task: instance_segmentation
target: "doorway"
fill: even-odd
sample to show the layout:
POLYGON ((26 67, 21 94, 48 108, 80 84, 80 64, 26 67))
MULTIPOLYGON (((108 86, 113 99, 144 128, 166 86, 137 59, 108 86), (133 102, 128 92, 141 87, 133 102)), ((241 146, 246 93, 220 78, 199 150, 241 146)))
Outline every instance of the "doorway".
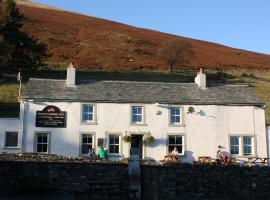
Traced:
POLYGON ((130 153, 131 157, 133 155, 138 155, 140 160, 141 158, 142 160, 143 148, 143 135, 131 135, 131 146, 130 153))

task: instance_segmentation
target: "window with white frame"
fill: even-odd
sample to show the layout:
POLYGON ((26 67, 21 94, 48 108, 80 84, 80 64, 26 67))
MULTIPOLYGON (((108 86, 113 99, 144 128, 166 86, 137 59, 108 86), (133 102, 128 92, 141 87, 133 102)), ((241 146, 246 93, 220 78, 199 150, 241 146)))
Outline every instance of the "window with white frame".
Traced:
POLYGON ((170 124, 173 125, 180 125, 182 121, 181 116, 182 111, 180 107, 170 107, 170 124))
POLYGON ((82 122, 87 123, 94 122, 95 119, 93 118, 95 117, 94 114, 94 105, 90 104, 82 104, 82 122))
POLYGON ((49 134, 47 133, 37 133, 36 136, 36 152, 39 153, 49 153, 49 134))
POLYGON ((93 148, 93 135, 89 134, 82 134, 81 137, 81 154, 86 154, 88 153, 90 148, 93 148))
POLYGON ((254 137, 252 136, 230 136, 230 151, 231 155, 246 156, 254 155, 254 137))
POLYGON ((132 106, 132 124, 143 124, 144 120, 144 107, 142 106, 132 106))
POLYGON ((112 154, 119 154, 120 152, 120 145, 119 141, 120 143, 119 137, 121 136, 117 135, 109 135, 109 153, 112 154))
POLYGON ((18 132, 6 132, 5 135, 5 147, 18 147, 18 132))
POLYGON ((178 152, 180 155, 184 155, 184 136, 178 135, 169 135, 168 138, 168 152, 171 153, 174 149, 174 147, 176 147, 178 151, 178 152))

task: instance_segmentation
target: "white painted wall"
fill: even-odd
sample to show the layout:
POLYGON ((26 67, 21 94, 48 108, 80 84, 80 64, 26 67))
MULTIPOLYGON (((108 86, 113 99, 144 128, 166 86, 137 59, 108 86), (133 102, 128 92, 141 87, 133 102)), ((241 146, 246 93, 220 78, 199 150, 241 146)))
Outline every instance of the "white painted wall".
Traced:
POLYGON ((21 126, 20 119, 6 118, 0 118, 0 151, 3 152, 9 152, 16 153, 21 152, 22 136, 21 126), (18 147, 16 148, 11 148, 5 147, 6 132, 18 132, 18 147))
MULTIPOLYGON (((96 104, 97 110, 97 124, 91 125, 85 125, 81 123, 81 103, 72 102, 74 103, 28 102, 25 108, 25 118, 24 152, 33 152, 35 148, 34 136, 36 132, 50 132, 50 153, 59 154, 69 156, 78 156, 80 151, 80 134, 85 133, 93 133, 95 136, 95 147, 97 144, 97 138, 107 138, 108 133, 118 133, 122 136, 128 133, 137 133, 142 134, 150 132, 156 139, 156 143, 152 146, 148 146, 144 147, 144 157, 158 160, 162 159, 167 153, 167 134, 180 134, 185 136, 185 144, 186 150, 185 155, 181 158, 183 162, 191 162, 199 156, 210 156, 215 159, 218 145, 222 145, 225 151, 229 151, 229 134, 246 135, 254 135, 256 139, 256 152, 258 157, 267 157, 266 133, 265 124, 265 109, 251 106, 216 106, 212 105, 194 106, 196 112, 191 114, 187 114, 187 110, 190 105, 183 106, 184 110, 184 126, 176 127, 170 126, 168 120, 169 114, 167 105, 162 105, 148 104, 144 105, 146 110, 146 126, 138 126, 130 125, 130 104, 104 103, 100 103, 96 104), (67 112, 67 128, 41 128, 35 127, 36 112, 41 110, 48 105, 54 105, 67 112), (161 115, 156 115, 157 110, 161 110, 161 115)), ((129 157, 130 144, 122 141, 121 148, 121 157, 129 157)))

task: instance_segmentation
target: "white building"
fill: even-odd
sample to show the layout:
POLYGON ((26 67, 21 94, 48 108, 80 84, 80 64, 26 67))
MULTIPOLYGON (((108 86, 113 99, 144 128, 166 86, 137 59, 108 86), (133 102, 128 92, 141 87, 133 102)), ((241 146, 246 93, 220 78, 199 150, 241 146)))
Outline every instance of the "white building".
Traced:
POLYGON ((30 79, 22 96, 20 119, 6 120, 0 120, 0 151, 19 152, 29 152, 48 153, 69 156, 79 156, 87 153, 89 146, 98 149, 100 145, 108 148, 109 159, 119 159, 125 157, 130 157, 130 150, 131 146, 138 149, 137 153, 144 159, 153 159, 158 160, 162 159, 176 146, 181 155, 181 161, 186 162, 191 162, 201 156, 208 156, 215 158, 219 145, 224 150, 241 160, 250 157, 268 157, 268 146, 265 122, 265 105, 247 85, 206 85, 206 77, 201 70, 195 79, 195 83, 136 82, 132 81, 95 81, 91 80, 79 81, 75 79, 75 70, 72 65, 67 70, 67 80, 39 79, 30 79), (155 143, 150 145, 143 144, 144 138, 150 135, 155 138, 155 143), (131 136, 131 142, 122 141, 123 136, 131 136))

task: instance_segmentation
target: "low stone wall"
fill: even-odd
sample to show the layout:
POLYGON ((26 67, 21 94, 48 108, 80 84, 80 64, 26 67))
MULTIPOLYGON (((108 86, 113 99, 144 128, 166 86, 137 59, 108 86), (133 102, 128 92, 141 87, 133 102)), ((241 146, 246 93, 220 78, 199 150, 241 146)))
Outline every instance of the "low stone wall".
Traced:
POLYGON ((249 167, 229 166, 189 165, 183 165, 179 166, 169 166, 165 167, 159 166, 142 166, 142 176, 143 199, 149 199, 153 200, 162 199, 230 199, 270 199, 270 167, 249 167))
POLYGON ((0 161, 0 192, 14 191, 15 189, 20 187, 29 188, 33 187, 33 191, 36 188, 49 187, 53 187, 52 189, 57 192, 69 193, 73 193, 87 190, 89 188, 88 183, 89 181, 120 182, 124 183, 121 189, 126 190, 128 183, 128 176, 127 165, 123 164, 112 164, 94 163, 72 162, 39 162, 7 161, 0 161))
MULTIPOLYGON (((153 200, 160 200, 165 199, 169 200, 184 199, 270 199, 270 167, 246 167, 232 166, 186 165, 185 164, 174 166, 156 166, 142 165, 141 168, 142 199, 153 200)), ((63 162, 51 162, 45 161, 41 162, 27 161, 9 161, 0 159, 0 192, 14 191, 19 186, 38 188, 48 185, 52 186, 57 192, 70 193, 87 190, 89 181, 95 182, 96 181, 121 182, 121 190, 127 191, 128 187, 128 173, 126 164, 100 163, 89 163, 77 161, 63 162)))

